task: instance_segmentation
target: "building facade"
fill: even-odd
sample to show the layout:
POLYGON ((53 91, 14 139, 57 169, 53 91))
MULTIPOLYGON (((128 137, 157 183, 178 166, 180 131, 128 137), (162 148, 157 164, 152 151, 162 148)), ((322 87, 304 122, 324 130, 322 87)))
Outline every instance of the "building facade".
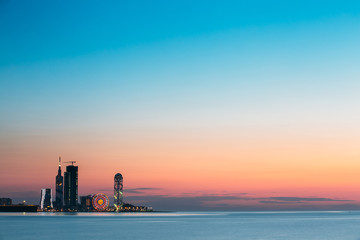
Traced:
POLYGON ((44 210, 48 209, 53 208, 52 197, 52 190, 48 188, 46 189, 41 189, 40 207, 43 211, 44 210))
POLYGON ((81 208, 82 211, 90 211, 94 210, 92 203, 93 195, 89 195, 85 196, 80 196, 81 208))
POLYGON ((64 204, 66 208, 74 209, 78 207, 78 166, 70 165, 66 167, 66 171, 64 174, 64 204))

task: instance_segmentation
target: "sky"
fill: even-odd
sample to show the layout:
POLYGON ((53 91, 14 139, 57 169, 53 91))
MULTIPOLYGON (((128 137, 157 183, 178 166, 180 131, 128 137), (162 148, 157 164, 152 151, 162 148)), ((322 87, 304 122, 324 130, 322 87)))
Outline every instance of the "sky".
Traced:
POLYGON ((118 171, 124 176, 124 201, 153 207, 160 210, 275 210, 360 209, 360 124, 360 67, 360 3, 356 1, 310 1, 306 0, 282 1, 235 1, 225 0, 189 1, 185 0, 161 1, 20 1, 0 0, 0 197, 12 197, 16 203, 24 200, 38 205, 41 188, 54 188, 59 156, 65 161, 76 161, 79 168, 79 194, 84 195, 102 192, 112 196, 113 178, 118 171))

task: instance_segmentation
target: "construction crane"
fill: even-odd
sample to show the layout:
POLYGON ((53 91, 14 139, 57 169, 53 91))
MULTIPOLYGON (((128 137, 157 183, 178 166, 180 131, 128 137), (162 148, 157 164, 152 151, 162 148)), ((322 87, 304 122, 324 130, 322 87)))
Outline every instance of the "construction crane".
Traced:
POLYGON ((76 163, 76 161, 68 161, 63 163, 71 163, 73 167, 74 163, 76 163))

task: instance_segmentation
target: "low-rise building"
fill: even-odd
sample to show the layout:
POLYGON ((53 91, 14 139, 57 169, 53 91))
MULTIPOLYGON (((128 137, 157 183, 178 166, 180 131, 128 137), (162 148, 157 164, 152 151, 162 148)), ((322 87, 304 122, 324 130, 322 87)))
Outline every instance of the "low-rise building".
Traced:
POLYGON ((12 205, 12 199, 8 198, 0 198, 0 206, 8 206, 12 205))

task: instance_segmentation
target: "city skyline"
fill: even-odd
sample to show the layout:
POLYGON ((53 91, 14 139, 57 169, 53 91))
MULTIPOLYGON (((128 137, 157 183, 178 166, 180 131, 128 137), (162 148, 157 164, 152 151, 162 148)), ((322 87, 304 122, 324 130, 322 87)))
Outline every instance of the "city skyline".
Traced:
POLYGON ((124 202, 150 206, 158 210, 219 210, 360 209, 360 152, 358 146, 360 139, 359 89, 360 35, 360 3, 353 1, 250 1, 184 1, 131 2, 111 1, 100 6, 93 1, 25 2, 0 1, 0 142, 0 198, 12 198, 15 203, 25 200, 38 205, 41 189, 51 188, 55 199, 55 177, 58 170, 57 156, 61 155, 64 161, 77 161, 79 168, 79 197, 100 192, 113 197, 114 174, 121 172, 126 180, 124 187, 124 202))

